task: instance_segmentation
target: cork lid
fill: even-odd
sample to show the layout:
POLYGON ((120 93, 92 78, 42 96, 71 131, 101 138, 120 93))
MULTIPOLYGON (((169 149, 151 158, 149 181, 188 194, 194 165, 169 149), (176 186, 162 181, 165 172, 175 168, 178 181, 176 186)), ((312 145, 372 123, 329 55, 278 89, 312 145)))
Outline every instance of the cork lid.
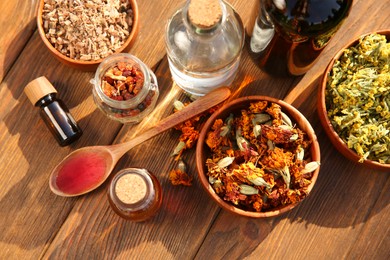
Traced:
POLYGON ((191 0, 188 10, 188 16, 191 23, 195 26, 202 29, 209 29, 213 27, 221 20, 222 14, 222 10, 221 5, 219 0, 191 0))
POLYGON ((51 93, 57 93, 56 89, 53 86, 46 77, 42 76, 28 83, 24 90, 25 93, 32 104, 34 105, 43 97, 51 93))

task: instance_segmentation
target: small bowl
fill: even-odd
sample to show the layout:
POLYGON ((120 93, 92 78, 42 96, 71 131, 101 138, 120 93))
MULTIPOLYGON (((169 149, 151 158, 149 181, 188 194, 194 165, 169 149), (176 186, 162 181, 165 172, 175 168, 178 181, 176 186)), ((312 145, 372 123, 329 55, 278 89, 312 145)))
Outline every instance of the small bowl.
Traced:
MULTIPOLYGON (((237 115, 243 109, 247 109, 252 102, 265 101, 272 102, 280 105, 284 113, 286 113, 297 126, 308 135, 308 137, 312 142, 310 149, 311 160, 320 162, 320 150, 318 141, 314 131, 307 119, 296 109, 283 101, 271 97, 261 96, 246 96, 248 97, 243 97, 224 105, 209 118, 202 129, 199 138, 196 149, 196 163, 198 171, 198 176, 203 187, 211 198, 221 207, 229 212, 242 216, 253 218, 260 218, 277 216, 290 210, 299 204, 302 200, 296 203, 287 205, 283 207, 273 209, 263 212, 259 212, 244 210, 235 206, 231 203, 225 201, 218 195, 210 184, 207 175, 206 158, 209 158, 210 150, 206 143, 207 134, 217 118, 223 120, 233 113, 237 115)), ((311 180, 311 184, 306 188, 309 195, 317 179, 319 172, 319 166, 313 173, 311 180)))
MULTIPOLYGON (((37 16, 37 25, 39 34, 42 40, 51 53, 61 62, 66 65, 71 67, 85 71, 94 71, 102 61, 104 58, 99 59, 97 60, 85 61, 73 59, 63 54, 59 51, 50 43, 45 34, 43 26, 43 22, 42 13, 44 5, 44 0, 40 0, 39 5, 37 16)), ((133 13, 133 22, 130 34, 124 43, 114 54, 123 52, 127 52, 131 47, 138 33, 139 27, 139 17, 138 6, 136 0, 129 0, 133 13)))
MULTIPOLYGON (((362 162, 359 162, 360 158, 358 154, 347 146, 347 144, 340 138, 338 134, 333 127, 328 117, 325 98, 325 92, 327 85, 327 81, 334 64, 342 55, 345 49, 349 48, 358 44, 360 38, 373 33, 368 33, 361 36, 347 44, 339 51, 336 54, 332 59, 328 65, 321 79, 318 93, 317 98, 317 108, 321 123, 324 129, 330 140, 337 150, 344 156, 350 160, 360 165, 365 166, 372 169, 383 171, 390 172, 390 164, 382 164, 376 161, 366 159, 362 162)), ((390 30, 383 30, 385 31, 372 32, 381 34, 386 36, 388 42, 390 39, 390 30)))

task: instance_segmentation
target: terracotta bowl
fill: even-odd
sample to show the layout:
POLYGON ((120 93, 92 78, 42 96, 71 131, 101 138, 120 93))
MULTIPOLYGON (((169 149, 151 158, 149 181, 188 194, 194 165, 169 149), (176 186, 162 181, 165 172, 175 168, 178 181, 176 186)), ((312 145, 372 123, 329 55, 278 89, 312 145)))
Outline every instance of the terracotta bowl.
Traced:
MULTIPOLYGON (((45 34, 43 27, 42 11, 44 6, 44 0, 40 0, 39 5, 37 16, 37 25, 40 36, 45 45, 49 50, 58 60, 64 64, 74 68, 86 71, 94 71, 104 58, 98 60, 90 61, 86 61, 78 60, 70 58, 65 55, 61 53, 50 43, 45 34)), ((119 53, 128 51, 131 47, 138 33, 139 27, 139 17, 138 6, 136 0, 129 0, 133 11, 133 22, 132 29, 129 36, 122 46, 114 53, 119 53)))
MULTIPOLYGON (((225 119, 232 113, 239 116, 241 109, 248 109, 250 103, 264 100, 278 104, 282 107, 282 111, 288 115, 297 126, 307 134, 312 143, 310 148, 309 148, 312 161, 320 161, 320 150, 318 141, 314 131, 307 119, 296 109, 283 101, 264 96, 247 96, 233 101, 223 106, 210 117, 205 124, 200 134, 196 149, 196 162, 200 181, 203 187, 211 198, 222 208, 232 213, 247 217, 255 218, 274 217, 286 212, 292 209, 302 201, 279 208, 264 212, 259 212, 243 210, 224 200, 217 194, 209 183, 207 173, 207 168, 205 164, 207 158, 209 158, 211 153, 209 148, 205 142, 209 131, 216 119, 225 119)), ((308 187, 308 194, 312 190, 319 174, 319 167, 313 173, 311 183, 308 187)))
MULTIPOLYGON (((337 53, 328 65, 320 81, 317 104, 319 117, 323 127, 330 140, 338 151, 347 158, 352 161, 360 165, 365 166, 372 169, 383 171, 390 172, 390 164, 382 164, 376 161, 369 160, 365 160, 361 164, 359 161, 360 158, 356 152, 348 147, 346 143, 340 138, 338 134, 333 127, 328 117, 326 105, 325 100, 325 90, 327 85, 327 81, 334 64, 341 56, 345 49, 358 44, 360 38, 364 36, 364 34, 356 39, 347 44, 339 51, 337 53)), ((386 35, 387 41, 388 43, 390 39, 390 30, 383 31, 378 31, 379 34, 386 35)), ((369 33, 365 35, 371 34, 369 33)))

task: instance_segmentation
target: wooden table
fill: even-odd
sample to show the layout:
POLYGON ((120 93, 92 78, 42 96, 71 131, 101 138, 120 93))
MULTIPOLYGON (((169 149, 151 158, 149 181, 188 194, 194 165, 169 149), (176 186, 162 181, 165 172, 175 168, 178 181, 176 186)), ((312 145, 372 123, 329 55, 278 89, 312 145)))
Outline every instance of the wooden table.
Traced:
MULTIPOLYGON (((354 37, 374 30, 390 28, 390 0, 356 0, 350 15, 315 65, 305 76, 296 78, 272 78, 261 71, 249 57, 246 44, 239 75, 232 87, 235 92, 232 98, 251 94, 266 95, 284 99, 296 106, 311 122, 320 141, 322 162, 319 178, 310 196, 296 208, 280 217, 265 219, 251 219, 235 216, 223 210, 210 200, 197 179, 193 150, 185 153, 184 159, 189 163, 189 171, 195 178, 192 187, 172 186, 168 179, 168 172, 176 166, 170 155, 178 140, 179 133, 172 130, 142 144, 125 155, 115 168, 114 173, 125 167, 144 167, 154 173, 163 186, 164 198, 161 211, 150 221, 143 223, 127 222, 115 214, 109 206, 106 195, 107 183, 89 194, 74 198, 65 198, 54 195, 49 188, 48 181, 51 170, 62 158, 75 149, 90 145, 120 143, 141 132, 172 112, 172 99, 184 99, 181 90, 172 83, 165 56, 164 27, 169 16, 183 4, 183 0, 139 1, 140 19, 140 31, 131 52, 152 68, 157 76, 161 92, 157 108, 150 118, 135 126, 126 126, 110 121, 97 109, 92 100, 90 80, 94 73, 70 69, 53 58, 40 39, 36 27, 37 0, 0 1, 0 79, 1 83, 0 96, 0 163, 1 167, 0 202, 0 259, 44 258, 63 259, 73 258, 82 259, 118 258, 131 259, 219 259, 224 258, 275 259, 336 259, 343 258, 390 259, 390 184, 389 173, 373 171, 352 163, 336 151, 323 131, 316 113, 316 92, 319 77, 336 51, 354 37), (25 84, 42 75, 46 76, 54 85, 84 131, 84 135, 73 145, 62 148, 58 146, 23 92, 25 84)), ((237 9, 247 27, 255 0, 246 1, 232 0, 231 4, 237 9)))

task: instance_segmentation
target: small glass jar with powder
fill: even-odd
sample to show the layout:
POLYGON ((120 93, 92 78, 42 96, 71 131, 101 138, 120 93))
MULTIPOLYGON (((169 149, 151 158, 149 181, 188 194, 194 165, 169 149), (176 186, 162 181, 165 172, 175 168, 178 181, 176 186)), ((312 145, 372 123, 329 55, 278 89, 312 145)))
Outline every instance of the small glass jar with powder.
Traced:
POLYGON ((113 210, 120 216, 126 219, 137 222, 144 221, 155 215, 161 206, 162 202, 162 190, 157 178, 145 169, 135 168, 127 168, 118 172, 111 181, 108 190, 108 194, 109 202, 113 210))

